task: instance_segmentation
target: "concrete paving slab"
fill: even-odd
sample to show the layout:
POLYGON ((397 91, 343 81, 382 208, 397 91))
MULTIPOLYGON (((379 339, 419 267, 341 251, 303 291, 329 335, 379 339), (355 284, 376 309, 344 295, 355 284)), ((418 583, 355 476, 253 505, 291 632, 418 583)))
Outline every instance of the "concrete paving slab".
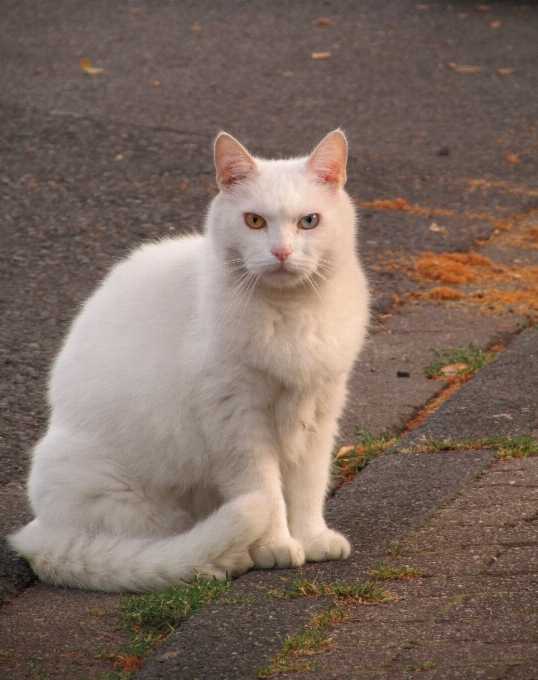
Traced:
MULTIPOLYGON (((353 609, 348 621, 331 630, 332 653, 317 655, 318 668, 310 677, 320 680, 339 677, 377 677, 365 673, 377 663, 378 677, 395 678, 408 676, 411 671, 427 671, 428 677, 455 678, 509 677, 506 670, 515 668, 529 678, 538 658, 538 641, 536 635, 536 621, 538 565, 535 546, 514 546, 487 563, 488 547, 495 554, 495 532, 491 532, 491 545, 461 551, 457 540, 435 553, 387 557, 385 565, 390 566, 408 565, 420 568, 440 564, 440 570, 430 569, 434 577, 385 582, 399 600, 376 607, 353 609), (397 650, 388 662, 382 650, 389 644, 397 650), (363 648, 368 659, 368 667, 360 665, 363 648), (498 569, 498 563, 506 555, 506 569, 498 569), (468 569, 475 561, 477 568, 468 569)), ((475 496, 477 490, 488 488, 482 484, 488 476, 496 474, 495 465, 446 506, 446 512, 458 511, 463 518, 467 511, 462 498, 475 496)), ((439 530, 432 516, 421 528, 419 533, 439 530)), ((519 460, 502 461, 503 470, 508 473, 510 467, 518 468, 519 460)), ((517 521, 525 522, 523 509, 517 521)), ((414 540, 412 536, 404 544, 403 549, 414 540)))
POLYGON ((397 313, 373 322, 370 336, 360 356, 350 381, 348 402, 341 421, 340 438, 341 444, 353 442, 356 427, 377 434, 389 431, 399 432, 415 415, 420 408, 449 384, 445 381, 427 379, 423 372, 433 357, 431 350, 449 350, 473 344, 487 348, 516 330, 518 324, 523 323, 525 319, 516 315, 504 319, 477 315, 469 310, 460 308, 447 308, 440 305, 415 305, 399 309, 397 313), (408 373, 409 377, 398 377, 398 371, 408 373))
MULTIPOLYGON (((304 577, 321 582, 352 583, 367 576, 368 570, 384 559, 387 550, 392 542, 398 541, 428 518, 439 506, 452 498, 462 486, 480 474, 491 462, 493 453, 488 451, 447 454, 388 456, 377 459, 328 503, 327 514, 329 525, 341 530, 350 538, 354 551, 348 561, 307 565, 302 570, 304 577)), ((267 635, 277 636, 287 616, 286 602, 274 614, 273 620, 267 618, 262 639, 251 636, 248 648, 230 638, 227 647, 227 659, 223 658, 221 652, 204 648, 203 655, 196 652, 200 643, 200 630, 204 630, 203 640, 219 640, 221 635, 221 621, 233 618, 234 626, 242 627, 249 616, 249 605, 234 611, 231 618, 229 605, 210 606, 211 616, 205 610, 193 616, 186 625, 182 626, 166 641, 157 655, 151 658, 137 678, 177 678, 178 659, 167 655, 177 651, 179 656, 197 656, 196 675, 185 675, 186 678, 200 677, 204 679, 221 678, 242 680, 255 675, 242 675, 236 668, 235 655, 230 656, 233 651, 241 652, 244 666, 253 669, 260 665, 260 653, 267 635)), ((282 585, 282 578, 295 579, 296 570, 283 570, 279 572, 251 572, 235 582, 227 597, 259 597, 269 590, 282 585)), ((290 635, 300 633, 300 627, 286 629, 290 635)), ((365 607, 368 612, 376 612, 379 607, 365 607)))
POLYGON ((424 440, 437 440, 450 439, 454 441, 493 437, 530 435, 538 426, 538 329, 532 329, 523 333, 453 397, 442 405, 436 412, 397 444, 398 451, 424 440))

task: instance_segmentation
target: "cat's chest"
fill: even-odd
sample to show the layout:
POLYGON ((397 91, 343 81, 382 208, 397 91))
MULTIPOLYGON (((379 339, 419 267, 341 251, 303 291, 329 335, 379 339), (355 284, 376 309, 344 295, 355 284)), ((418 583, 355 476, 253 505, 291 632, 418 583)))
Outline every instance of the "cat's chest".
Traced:
POLYGON ((353 319, 341 320, 336 310, 327 307, 305 308, 298 305, 277 305, 263 304, 250 309, 245 321, 245 336, 240 344, 243 360, 287 383, 299 384, 331 380, 338 374, 349 370, 357 350, 356 343, 357 328, 353 319))

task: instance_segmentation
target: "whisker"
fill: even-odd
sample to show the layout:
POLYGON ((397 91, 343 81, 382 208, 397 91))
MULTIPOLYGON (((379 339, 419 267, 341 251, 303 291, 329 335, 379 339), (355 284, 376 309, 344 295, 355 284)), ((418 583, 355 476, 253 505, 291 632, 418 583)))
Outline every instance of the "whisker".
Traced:
POLYGON ((323 303, 323 301, 319 289, 313 281, 310 274, 306 278, 306 279, 308 283, 319 298, 323 303))
POLYGON ((242 319, 247 308, 254 289, 255 289, 259 276, 254 276, 254 280, 251 287, 242 312, 231 339, 230 344, 233 342, 237 329, 241 323, 242 319))
POLYGON ((250 272, 246 271, 248 272, 243 273, 237 282, 221 297, 221 302, 227 301, 226 300, 234 295, 242 286, 250 276, 250 272))
POLYGON ((338 290, 334 284, 323 274, 321 272, 317 271, 316 274, 317 275, 328 285, 336 291, 338 291, 338 290))
POLYGON ((219 321, 213 333, 208 338, 200 366, 200 371, 203 367, 204 361, 211 343, 217 335, 224 321, 225 315, 230 309, 232 314, 237 309, 244 297, 245 293, 248 289, 250 281, 255 275, 248 271, 233 288, 229 290, 223 300, 225 303, 218 313, 219 321), (238 295, 240 299, 236 299, 238 295))
POLYGON ((231 273, 238 270, 246 268, 244 264, 242 264, 226 269, 222 270, 228 273, 231 273))

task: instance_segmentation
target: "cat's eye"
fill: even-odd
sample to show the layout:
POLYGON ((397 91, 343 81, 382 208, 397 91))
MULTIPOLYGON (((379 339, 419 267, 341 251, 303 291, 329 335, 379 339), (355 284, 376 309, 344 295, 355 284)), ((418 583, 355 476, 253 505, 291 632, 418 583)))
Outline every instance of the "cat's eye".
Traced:
POLYGON ((303 229, 311 229, 315 227, 319 222, 319 215, 315 213, 303 217, 299 222, 299 226, 303 229))
POLYGON ((266 222, 264 218, 256 214, 252 213, 246 213, 245 216, 245 220, 248 226, 254 229, 259 229, 265 226, 266 222))

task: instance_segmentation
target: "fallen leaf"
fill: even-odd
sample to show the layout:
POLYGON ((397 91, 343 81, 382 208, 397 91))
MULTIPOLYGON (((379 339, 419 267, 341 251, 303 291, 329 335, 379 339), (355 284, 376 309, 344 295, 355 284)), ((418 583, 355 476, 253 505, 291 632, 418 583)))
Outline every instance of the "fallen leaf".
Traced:
POLYGON ((315 52, 311 54, 311 59, 316 60, 324 60, 330 58, 331 54, 330 52, 315 52))
POLYGON ((457 15, 458 19, 463 20, 469 17, 467 13, 458 13, 457 15))
POLYGON ((503 23, 499 20, 497 20, 490 23, 490 28, 494 30, 499 28, 502 24, 503 23))
POLYGON ((153 80, 151 84, 153 88, 157 88, 161 87, 161 82, 158 80, 153 80))
POLYGON ((447 67, 459 74, 472 74, 477 73, 481 71, 481 67, 473 65, 459 65, 453 62, 448 62, 447 67))
POLYGON ((517 164, 520 163, 520 160, 517 154, 508 154, 506 157, 506 161, 509 163, 513 164, 517 164))
POLYGON ((345 447, 341 447, 335 457, 335 460, 340 458, 345 455, 351 451, 356 447, 352 446, 343 446, 345 447))
POLYGON ((515 69, 511 68, 501 68, 497 70, 497 73, 500 75, 510 75, 514 73, 515 71, 515 69))
POLYGON ((490 6, 484 5, 477 5, 475 8, 476 11, 484 13, 490 11, 490 6))
POLYGON ((429 229, 430 231, 435 232, 444 232, 447 230, 443 227, 438 226, 434 221, 430 226, 429 229))
POLYGON ((104 68, 92 67, 89 58, 84 58, 80 61, 80 65, 86 74, 92 76, 103 72, 104 68))
POLYGON ((333 24, 333 22, 330 18, 324 17, 319 17, 315 22, 316 25, 321 26, 329 26, 333 24))
POLYGON ((468 368, 467 364, 463 363, 457 363, 449 365, 443 367, 440 372, 444 375, 453 375, 466 370, 468 368))
POLYGON ((452 288, 444 286, 434 288, 430 292, 430 297, 435 300, 448 301, 456 301, 460 300, 464 297, 462 293, 452 288))

